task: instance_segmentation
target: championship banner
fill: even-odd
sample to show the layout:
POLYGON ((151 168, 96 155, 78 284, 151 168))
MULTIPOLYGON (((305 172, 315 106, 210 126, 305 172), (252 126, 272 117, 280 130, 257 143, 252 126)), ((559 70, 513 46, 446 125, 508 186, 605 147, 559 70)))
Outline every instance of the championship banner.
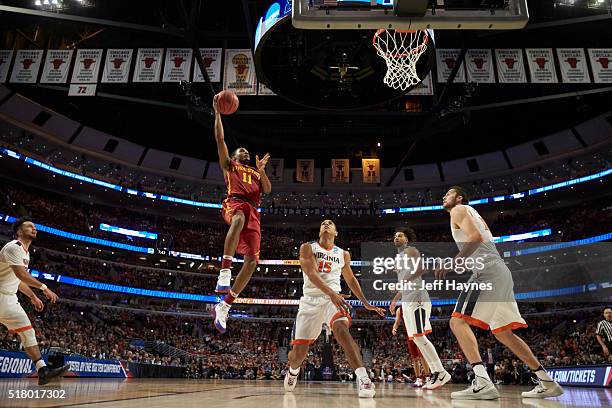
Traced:
POLYGON ((15 83, 36 83, 42 59, 43 50, 18 50, 16 56, 10 79, 10 82, 15 83))
POLYGON ((349 176, 350 170, 349 163, 349 159, 331 159, 331 183, 349 183, 349 176))
POLYGON ((257 82, 255 74, 254 64, 251 51, 250 49, 228 49, 225 53, 225 59, 224 76, 223 89, 234 91, 237 95, 257 95, 257 82))
POLYGON ((525 83, 527 82, 522 49, 496 49, 495 52, 497 65, 498 79, 500 83, 525 83))
POLYGON ((557 83, 558 81, 552 49, 548 48, 543 49, 526 49, 529 69, 532 83, 557 83))
MULTIPOLYGON (((438 82, 446 82, 450 76, 451 73, 454 68, 460 53, 460 49, 437 49, 436 51, 438 79, 438 82)), ((457 75, 454 80, 455 83, 465 83, 465 64, 462 64, 459 69, 457 75)))
POLYGON ((380 183, 380 159, 362 159, 362 167, 363 183, 373 183, 377 184, 380 183))
POLYGON ((162 82, 173 82, 188 81, 192 62, 193 50, 189 48, 170 48, 166 50, 166 55, 162 82))
POLYGON ((162 62, 163 48, 139 48, 137 55, 135 68, 132 81, 135 82, 159 82, 162 62))
POLYGON ((47 50, 43 71, 41 76, 40 83, 66 83, 67 81, 68 71, 72 60, 73 50, 47 50))
POLYGON ((468 80, 469 82, 484 83, 495 83, 495 78, 493 70, 493 59, 491 49, 469 49, 466 54, 466 60, 468 80))
MULTIPOLYGON (((222 48, 201 48, 200 51, 201 56, 211 82, 220 82, 221 74, 221 68, 222 48)), ((204 82, 204 78, 201 71, 198 63, 194 60, 193 82, 204 82)))
POLYGON ((427 77, 407 93, 408 95, 423 96, 430 96, 434 94, 433 82, 431 74, 428 74, 427 77))
MULTIPOLYGON (((612 83, 612 48, 610 49, 590 49, 588 50, 595 83, 612 83)), ((2 66, 0 66, 0 83, 1 81, 1 72, 2 66)))
POLYGON ((264 84, 262 83, 258 83, 258 95, 263 96, 272 96, 276 95, 273 91, 264 84))
POLYGON ((0 83, 6 82, 13 54, 13 50, 0 50, 0 83))
POLYGON ((280 158, 270 158, 266 167, 266 173, 270 181, 279 182, 283 182, 284 163, 284 159, 280 158))
POLYGON ((71 83, 98 83, 98 76, 102 59, 102 49, 79 49, 77 52, 76 59, 74 65, 71 83))
POLYGON ((557 54, 561 71, 561 76, 564 83, 589 83, 591 82, 588 70, 584 49, 580 48, 557 48, 557 54))
POLYGON ((106 58, 101 83, 128 83, 129 73, 133 51, 132 49, 107 49, 106 58))
POLYGON ((306 183, 314 183, 314 159, 297 159, 296 164, 296 178, 297 182, 306 183))
POLYGON ((87 377, 125 378, 129 376, 119 360, 105 360, 95 359, 78 356, 64 356, 64 363, 70 365, 68 376, 87 377))

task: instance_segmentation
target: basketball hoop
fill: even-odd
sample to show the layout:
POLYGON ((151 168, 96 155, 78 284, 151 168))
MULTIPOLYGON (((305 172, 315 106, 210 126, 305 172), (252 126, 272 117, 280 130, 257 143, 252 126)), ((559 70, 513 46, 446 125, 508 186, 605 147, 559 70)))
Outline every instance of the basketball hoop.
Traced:
POLYGON ((385 59, 388 68, 383 82, 391 88, 405 90, 421 82, 417 72, 417 63, 422 54, 427 50, 429 39, 429 35, 427 30, 395 30, 379 29, 373 36, 373 45, 379 55, 385 59))

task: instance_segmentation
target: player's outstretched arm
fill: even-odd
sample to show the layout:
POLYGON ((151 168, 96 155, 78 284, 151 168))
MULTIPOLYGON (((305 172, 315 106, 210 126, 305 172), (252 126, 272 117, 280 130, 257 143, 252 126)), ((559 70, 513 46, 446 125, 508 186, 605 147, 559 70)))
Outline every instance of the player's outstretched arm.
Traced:
POLYGON ((228 149, 224 139, 224 131, 220 113, 218 109, 218 94, 213 99, 213 105, 215 116, 215 122, 214 129, 219 159, 219 163, 223 171, 229 169, 230 159, 228 149))
POLYGON ((338 309, 343 309, 347 312, 350 308, 350 307, 343 297, 331 289, 319 275, 315 258, 310 245, 305 243, 300 246, 300 266, 311 282, 325 294, 330 297, 331 300, 338 309))
POLYGON ((44 305, 42 301, 37 297, 30 287, 23 282, 20 282, 18 288, 19 291, 27 296, 31 301, 33 305, 38 312, 42 311, 44 309, 44 305))
POLYGON ((350 266, 350 255, 348 251, 344 251, 344 256, 345 264, 342 270, 342 275, 349 288, 363 304, 366 309, 374 311, 381 316, 381 317, 385 315, 385 310, 374 306, 369 303, 364 294, 358 281, 354 275, 350 266))
POLYGON ((24 266, 18 265, 9 265, 19 280, 24 284, 30 287, 41 289, 47 298, 53 302, 55 302, 58 298, 58 296, 44 285, 38 280, 30 275, 24 266))
POLYGON ((267 152, 261 160, 257 154, 256 156, 256 166, 260 174, 260 180, 262 192, 265 194, 270 194, 272 189, 271 183, 266 173, 265 168, 270 158, 269 152, 268 154, 267 152))

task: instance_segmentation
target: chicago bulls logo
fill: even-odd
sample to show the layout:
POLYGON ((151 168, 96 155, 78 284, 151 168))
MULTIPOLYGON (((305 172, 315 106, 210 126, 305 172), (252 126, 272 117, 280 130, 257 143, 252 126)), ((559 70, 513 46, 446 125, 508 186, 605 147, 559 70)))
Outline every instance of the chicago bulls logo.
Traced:
POLYGON ((27 58, 23 60, 22 61, 22 62, 24 69, 28 70, 35 61, 33 59, 27 58))
POLYGON ((142 60, 144 62, 145 66, 145 68, 151 68, 153 64, 153 63, 157 61, 155 58, 149 57, 147 57, 142 60))
POLYGON ((236 76, 238 81, 246 81, 247 76, 248 74, 250 58, 246 55, 241 53, 242 54, 236 54, 232 59, 232 63, 236 72, 236 76))
POLYGON ((548 61, 546 58, 540 57, 538 59, 537 57, 534 61, 538 66, 540 70, 544 70, 548 61))
POLYGON ((180 57, 175 57, 171 60, 174 62, 174 67, 176 68, 180 68, 182 64, 182 63, 186 61, 184 58, 180 57))
POLYGON ((610 59, 606 57, 602 57, 597 60, 602 66, 602 68, 607 69, 609 68, 610 59))
POLYGON ((505 58, 503 62, 506 64, 509 69, 513 69, 516 62, 519 62, 513 58, 505 58))
POLYGON ((215 60, 214 58, 210 57, 204 57, 203 60, 204 66, 208 69, 215 60))
POLYGON ((87 58, 81 61, 83 63, 84 69, 90 69, 91 67, 95 62, 95 60, 91 58, 87 58))
POLYGON ((573 58, 570 58, 566 59, 566 61, 570 66, 572 69, 576 69, 577 67, 577 65, 580 60, 572 57, 573 58))
POLYGON ((444 62, 447 66, 448 69, 453 69, 455 66, 456 60, 453 58, 446 58, 444 61, 444 62))
POLYGON ((120 69, 122 65, 122 64, 126 61, 121 58, 116 58, 111 61, 113 63, 114 69, 120 69))
POLYGON ((56 70, 60 69, 61 65, 65 62, 63 59, 57 58, 51 61, 50 61, 53 66, 53 69, 56 70))
POLYGON ((482 58, 474 58, 473 61, 477 68, 478 69, 480 70, 483 69, 484 63, 485 65, 486 60, 482 58))

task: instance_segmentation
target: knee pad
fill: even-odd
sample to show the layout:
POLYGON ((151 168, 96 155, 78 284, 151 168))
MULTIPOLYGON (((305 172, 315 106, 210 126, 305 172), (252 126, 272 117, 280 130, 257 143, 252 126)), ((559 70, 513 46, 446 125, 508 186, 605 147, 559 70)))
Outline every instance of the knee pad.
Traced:
POLYGON ((37 340, 35 334, 34 328, 30 328, 30 329, 18 333, 19 337, 20 337, 21 343, 24 348, 28 347, 32 347, 37 345, 37 340))
POLYGON ((417 346, 420 349, 430 343, 427 337, 425 336, 418 336, 413 338, 413 341, 417 346))

